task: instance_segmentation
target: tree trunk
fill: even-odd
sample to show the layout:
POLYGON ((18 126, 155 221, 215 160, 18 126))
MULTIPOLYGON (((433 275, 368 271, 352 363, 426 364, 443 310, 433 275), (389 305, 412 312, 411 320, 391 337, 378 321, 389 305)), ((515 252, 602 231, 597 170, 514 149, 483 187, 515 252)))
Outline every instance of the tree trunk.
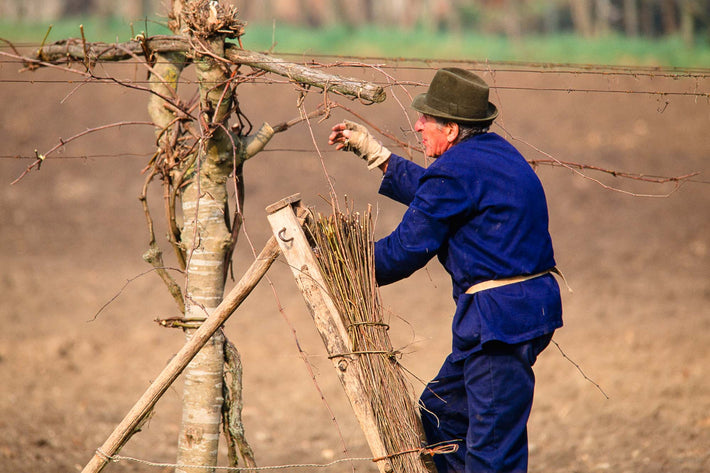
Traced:
POLYGON ((655 5, 649 0, 645 0, 640 3, 640 10, 639 14, 640 24, 640 30, 643 35, 649 37, 653 37, 655 33, 653 24, 654 10, 655 5))
POLYGON ((591 6, 589 0, 570 0, 571 4, 571 13, 576 32, 584 37, 591 37, 593 32, 591 16, 591 6))
MULTIPOLYGON (((182 210, 184 222, 182 237, 187 259, 187 277, 185 301, 187 319, 204 319, 221 301, 223 296, 226 255, 231 243, 231 233, 227 225, 227 185, 229 176, 233 169, 232 148, 229 136, 224 128, 232 103, 231 89, 225 85, 229 75, 211 56, 201 56, 195 59, 197 76, 200 85, 201 107, 200 111, 204 134, 193 174, 182 195, 182 210)), ((222 332, 217 332, 186 369, 183 397, 183 415, 178 447, 178 464, 216 466, 217 459, 223 396, 222 388, 224 357, 223 351, 224 339, 222 332)), ((224 56, 224 41, 219 39, 203 41, 218 58, 224 56)), ((181 472, 198 473, 212 470, 201 468, 177 468, 181 472)), ((186 334, 189 340, 191 332, 189 328, 186 334)))
POLYGON ((638 36, 639 32, 639 17, 637 0, 623 0, 624 24, 625 32, 627 36, 638 36))
MULTIPOLYGON (((200 351, 186 368, 183 396, 183 414, 179 440, 176 472, 194 473, 215 471, 207 466, 217 466, 222 406, 223 402, 222 389, 224 358, 223 352, 224 336, 219 330, 200 351), (201 466, 193 468, 180 465, 201 466)), ((186 337, 189 341, 190 334, 186 337)))
POLYGON ((519 40, 522 34, 521 15, 520 13, 521 7, 519 0, 505 0, 504 7, 506 11, 503 22, 506 35, 513 40, 519 40))
POLYGON ((692 0, 681 0, 681 20, 680 24, 681 34, 686 47, 690 48, 694 47, 695 40, 694 27, 694 12, 692 0))
POLYGON ((664 31, 663 32, 664 35, 670 35, 676 33, 678 29, 678 20, 676 10, 675 0, 661 0, 661 11, 664 31))
MULTIPOLYGON (((169 238, 181 266, 187 270, 183 308, 185 320, 199 321, 208 317, 222 301, 228 265, 238 229, 237 218, 230 229, 227 185, 232 171, 241 178, 241 163, 262 150, 275 131, 266 123, 254 135, 245 138, 227 131, 228 120, 232 111, 233 91, 229 85, 230 69, 209 55, 196 54, 194 61, 200 94, 199 120, 202 136, 197 148, 190 157, 178 156, 180 137, 184 133, 173 107, 167 107, 164 99, 177 98, 177 83, 186 61, 185 53, 157 53, 153 67, 150 84, 153 91, 149 104, 149 113, 156 124, 159 150, 170 172, 168 188, 165 193, 169 238), (176 202, 175 189, 181 189, 179 196, 182 208, 183 226, 179 229, 173 211, 176 202)), ((184 373, 183 408, 181 428, 178 439, 177 472, 198 473, 213 471, 217 463, 224 398, 223 390, 225 337, 221 330, 215 333, 187 366, 184 373)), ((192 38, 203 52, 206 48, 216 57, 224 57, 224 39, 192 38)), ((240 433, 239 441, 243 458, 250 466, 254 466, 237 411, 237 417, 230 418, 230 428, 240 433)), ((191 5, 175 1, 172 26, 177 30, 186 29, 179 12, 191 10, 191 5)), ((162 259, 151 229, 151 254, 155 259, 150 261, 159 272, 162 267, 162 259)), ((230 395, 240 397, 241 379, 233 379, 230 395)), ((243 202, 243 187, 239 184, 237 193, 240 209, 243 202)), ((186 328, 186 338, 190 340, 197 328, 186 328)))
POLYGON ((612 6, 610 0, 596 0, 595 3, 596 8, 595 33, 598 35, 607 35, 611 30, 611 12, 612 6))
POLYGON ((333 4, 333 8, 336 14, 337 22, 349 29, 353 29, 361 25, 363 21, 364 14, 362 2, 361 0, 332 0, 333 4))
MULTIPOLYGON (((194 60, 200 93, 199 119, 202 136, 196 151, 197 155, 192 168, 187 171, 180 196, 182 205, 183 226, 180 230, 180 245, 185 258, 186 278, 184 300, 186 320, 204 320, 222 301, 224 289, 226 257, 231 247, 232 236, 227 222, 228 210, 227 182, 234 167, 231 141, 226 128, 232 104, 232 90, 227 84, 229 70, 208 55, 197 55, 194 60)), ((177 472, 194 473, 212 472, 217 464, 223 397, 224 335, 218 330, 185 369, 183 396, 183 416, 178 441, 177 472)), ((183 14, 188 11, 209 17, 208 4, 203 4, 205 11, 197 12, 197 0, 173 0, 174 29, 178 32, 186 32, 183 14)), ((221 58, 224 54, 224 37, 194 38, 195 42, 221 58)), ((195 329, 188 329, 185 330, 188 341, 195 329)))

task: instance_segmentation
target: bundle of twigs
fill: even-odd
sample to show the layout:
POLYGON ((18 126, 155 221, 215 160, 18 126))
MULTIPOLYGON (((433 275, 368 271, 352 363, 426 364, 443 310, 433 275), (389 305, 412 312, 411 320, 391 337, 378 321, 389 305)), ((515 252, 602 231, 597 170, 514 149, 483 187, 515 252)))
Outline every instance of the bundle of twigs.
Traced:
POLYGON ((327 216, 319 215, 313 219, 309 229, 315 248, 316 256, 327 285, 327 289, 341 316, 350 336, 352 353, 364 376, 363 382, 394 472, 430 472, 420 454, 423 443, 421 424, 412 399, 410 388, 387 333, 388 327, 383 316, 378 289, 375 281, 374 262, 373 222, 370 208, 362 215, 349 209, 343 212, 334 207, 333 215, 327 216))

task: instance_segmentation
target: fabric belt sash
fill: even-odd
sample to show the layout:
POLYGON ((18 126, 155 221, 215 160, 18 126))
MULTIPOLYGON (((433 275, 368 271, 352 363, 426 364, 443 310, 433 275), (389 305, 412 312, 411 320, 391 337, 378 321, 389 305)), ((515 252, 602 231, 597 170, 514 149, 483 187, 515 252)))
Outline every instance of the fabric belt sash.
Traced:
POLYGON ((517 276, 502 279, 485 281, 475 284, 465 291, 466 294, 474 294, 481 291, 500 287, 525 281, 546 275, 546 274, 553 273, 557 274, 561 276, 561 274, 557 268, 553 268, 539 273, 529 275, 517 276))

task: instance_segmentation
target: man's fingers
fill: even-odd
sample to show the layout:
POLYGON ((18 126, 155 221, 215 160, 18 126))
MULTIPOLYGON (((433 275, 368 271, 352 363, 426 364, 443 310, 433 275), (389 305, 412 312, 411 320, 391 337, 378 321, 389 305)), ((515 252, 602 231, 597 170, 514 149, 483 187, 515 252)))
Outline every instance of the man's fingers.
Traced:
POLYGON ((335 132, 344 130, 347 128, 345 123, 338 123, 332 127, 332 131, 335 132))
POLYGON ((346 140, 350 137, 351 133, 350 130, 346 130, 344 129, 342 130, 334 130, 329 136, 329 144, 333 144, 337 142, 346 140))
POLYGON ((341 141, 345 139, 344 135, 340 132, 334 132, 329 135, 329 144, 333 144, 339 141, 341 141))

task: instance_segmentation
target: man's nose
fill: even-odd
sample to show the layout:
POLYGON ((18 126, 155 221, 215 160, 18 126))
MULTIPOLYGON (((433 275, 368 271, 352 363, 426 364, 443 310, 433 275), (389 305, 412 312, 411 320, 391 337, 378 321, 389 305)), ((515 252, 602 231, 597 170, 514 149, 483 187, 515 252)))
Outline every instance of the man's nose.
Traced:
POLYGON ((416 122, 414 128, 416 132, 420 132, 423 130, 424 126, 424 117, 422 116, 420 116, 418 120, 416 122))

